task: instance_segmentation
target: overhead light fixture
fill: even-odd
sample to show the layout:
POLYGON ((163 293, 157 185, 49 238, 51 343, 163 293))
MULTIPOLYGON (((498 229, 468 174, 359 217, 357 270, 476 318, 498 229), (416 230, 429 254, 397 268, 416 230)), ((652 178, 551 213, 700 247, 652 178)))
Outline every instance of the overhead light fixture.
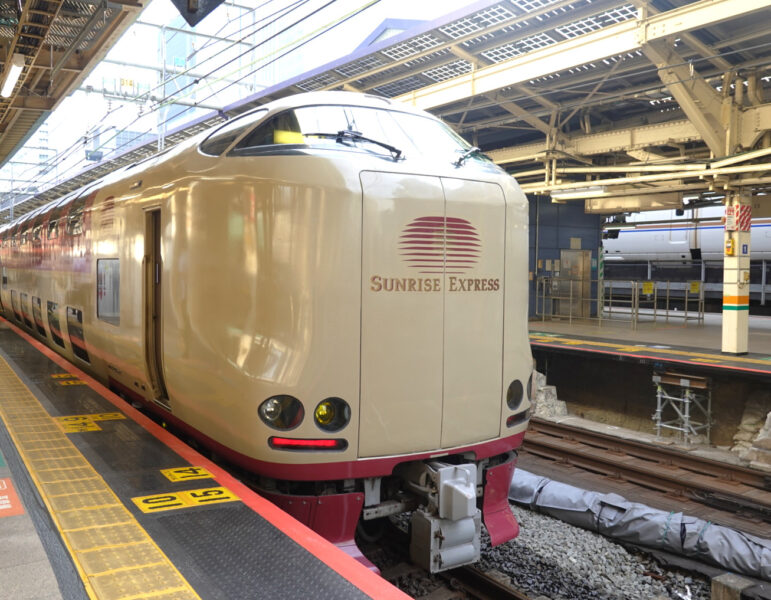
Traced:
POLYGON ((18 53, 14 53, 11 58, 6 64, 5 71, 5 78, 1 89, 0 90, 0 96, 6 98, 10 97, 15 87, 21 73, 25 65, 25 59, 24 55, 18 53))
POLYGON ((608 195, 605 186, 599 185, 592 186, 579 187, 567 189, 555 190, 549 192, 553 201, 557 202, 606 196, 608 195))

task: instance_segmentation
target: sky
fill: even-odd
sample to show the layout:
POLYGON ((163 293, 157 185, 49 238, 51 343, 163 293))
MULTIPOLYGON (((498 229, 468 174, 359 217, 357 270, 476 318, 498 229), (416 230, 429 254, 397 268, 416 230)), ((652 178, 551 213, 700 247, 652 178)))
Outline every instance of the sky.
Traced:
POLYGON ((170 0, 152 0, 139 17, 77 91, 64 100, 18 154, 0 170, 0 192, 30 193, 68 179, 92 163, 85 156, 108 158, 143 140, 142 136, 156 134, 183 123, 352 52, 386 19, 431 20, 475 2, 466 0, 232 0, 221 5, 192 29, 185 23, 170 0), (170 96, 188 104, 198 102, 204 109, 165 103, 170 96), (191 71, 164 84, 162 78, 187 69, 191 71), (226 38, 231 41, 213 40, 194 33, 226 38), (300 42, 308 40, 303 47, 290 51, 300 42), (189 30, 193 33, 177 32, 173 28, 189 30), (312 40, 321 30, 326 32, 312 40))

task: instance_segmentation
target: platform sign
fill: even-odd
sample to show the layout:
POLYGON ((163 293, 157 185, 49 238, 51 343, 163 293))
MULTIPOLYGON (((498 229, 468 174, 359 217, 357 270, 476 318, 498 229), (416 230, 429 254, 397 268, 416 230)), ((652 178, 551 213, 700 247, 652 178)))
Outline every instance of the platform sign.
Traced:
POLYGON ((16 493, 11 478, 0 478, 0 518, 4 517, 20 515, 24 513, 24 508, 16 493))
POLYGON ((112 413, 104 413, 55 417, 53 418, 65 433, 78 433, 92 431, 101 431, 102 429, 97 423, 98 421, 117 420, 127 418, 121 413, 116 412, 112 413))
POLYGON ((699 281, 690 281, 689 284, 689 293, 696 294, 700 293, 701 282, 699 281))
POLYGON ((175 468, 161 470, 161 473, 172 482, 184 481, 189 480, 213 478, 212 474, 202 467, 194 466, 189 467, 175 468))
POLYGON ((125 415, 119 412, 114 412, 110 413, 105 413, 93 414, 85 415, 93 421, 98 421, 115 420, 126 419, 125 415))
POLYGON ((94 422, 88 419, 78 419, 74 420, 70 418, 66 420, 68 418, 56 418, 57 423, 64 433, 79 433, 93 431, 101 431, 102 429, 94 422))
POLYGON ((653 294, 654 290, 654 282, 652 281, 644 281, 642 285, 642 290, 643 294, 648 295, 653 294))
POLYGON ((728 205, 725 209, 725 231, 737 231, 737 226, 736 211, 734 206, 728 205))
POLYGON ((147 513, 160 512, 226 502, 239 501, 238 497, 229 490, 223 487, 215 487, 165 494, 159 494, 132 498, 132 500, 142 512, 147 513))

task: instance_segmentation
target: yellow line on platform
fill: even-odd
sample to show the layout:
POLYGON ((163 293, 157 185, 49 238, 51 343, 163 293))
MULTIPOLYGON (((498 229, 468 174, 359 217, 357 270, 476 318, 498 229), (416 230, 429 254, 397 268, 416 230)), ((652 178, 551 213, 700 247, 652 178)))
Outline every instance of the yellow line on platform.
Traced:
POLYGON ((558 343, 567 346, 583 346, 604 347, 624 352, 646 352, 696 358, 721 362, 732 362, 745 364, 749 363, 769 366, 769 360, 754 359, 743 356, 733 356, 685 351, 676 349, 654 348, 646 345, 638 346, 632 346, 628 344, 618 344, 611 342, 574 339, 561 336, 553 336, 541 334, 530 334, 530 339, 535 342, 548 343, 558 343))
POLYGON ((97 600, 123 600, 145 598, 173 598, 177 600, 200 600, 198 595, 98 473, 87 461, 7 363, 0 356, 0 415, 70 553, 90 598, 97 600), (79 458, 77 467, 57 469, 57 480, 47 480, 51 470, 39 469, 35 466, 45 459, 60 459, 63 452, 69 457, 79 458), (68 470, 73 478, 64 477, 68 470))

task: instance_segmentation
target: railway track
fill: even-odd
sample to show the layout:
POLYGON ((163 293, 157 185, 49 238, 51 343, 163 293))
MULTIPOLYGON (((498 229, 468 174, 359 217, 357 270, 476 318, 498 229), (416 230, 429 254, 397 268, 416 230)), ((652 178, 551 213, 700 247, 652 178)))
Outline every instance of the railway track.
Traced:
POLYGON ((522 450, 533 455, 569 464, 588 471, 623 480, 661 493, 679 495, 720 510, 737 512, 744 517, 771 523, 771 476, 759 471, 694 455, 690 453, 609 435, 540 419, 533 417, 522 450))

